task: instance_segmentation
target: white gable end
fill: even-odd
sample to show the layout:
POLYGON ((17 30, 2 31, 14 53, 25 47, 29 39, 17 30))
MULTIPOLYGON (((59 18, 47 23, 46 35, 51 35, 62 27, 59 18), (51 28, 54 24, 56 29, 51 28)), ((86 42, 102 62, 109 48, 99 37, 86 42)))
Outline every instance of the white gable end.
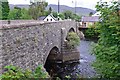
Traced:
POLYGON ((54 18, 49 15, 43 20, 45 21, 54 22, 56 20, 54 18))

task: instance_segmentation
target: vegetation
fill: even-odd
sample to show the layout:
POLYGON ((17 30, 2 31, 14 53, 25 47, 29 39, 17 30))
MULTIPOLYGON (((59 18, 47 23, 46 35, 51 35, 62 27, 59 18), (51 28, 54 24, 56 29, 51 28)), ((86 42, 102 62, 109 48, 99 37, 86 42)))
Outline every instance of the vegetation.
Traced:
POLYGON ((71 12, 72 11, 66 10, 68 11, 64 11, 63 13, 65 17, 65 19, 70 19, 78 21, 80 21, 80 16, 71 12))
POLYGON ((56 12, 52 12, 53 16, 56 18, 59 16, 60 18, 64 20, 65 19, 71 19, 76 21, 80 21, 81 16, 78 15, 71 12, 72 11, 66 10, 68 11, 65 11, 61 13, 60 12, 58 16, 58 13, 56 12))
POLYGON ((80 40, 78 35, 74 32, 69 32, 67 38, 68 43, 67 41, 68 47, 72 48, 76 47, 80 44, 80 40))
POLYGON ((7 71, 3 73, 0 77, 0 80, 4 79, 7 80, 29 80, 31 77, 31 79, 34 78, 34 80, 39 80, 39 78, 48 78, 49 77, 47 73, 43 71, 43 67, 44 66, 40 65, 36 68, 34 72, 32 72, 32 71, 27 69, 25 70, 22 69, 18 67, 11 65, 7 66, 5 66, 5 69, 7 69, 7 71))
POLYGON ((100 38, 97 44, 93 50, 93 52, 96 56, 97 59, 93 65, 98 72, 100 75, 101 73, 101 78, 120 78, 120 15, 118 11, 119 9, 120 4, 116 2, 112 2, 111 5, 109 5, 105 2, 100 2, 96 5, 97 11, 98 11, 102 12, 101 13, 101 17, 100 17, 102 20, 100 24, 99 22, 99 26, 98 24, 100 31, 100 38))
POLYGON ((85 32, 85 37, 91 39, 95 38, 96 39, 100 38, 99 37, 99 35, 100 31, 98 27, 97 28, 98 23, 95 23, 95 25, 90 25, 89 27, 85 32))
POLYGON ((33 19, 37 20, 38 17, 45 15, 45 8, 47 7, 48 3, 43 1, 44 2, 31 2, 30 8, 29 9, 29 13, 32 17, 33 19))
POLYGON ((0 3, 1 12, 0 13, 3 15, 0 15, 0 19, 5 20, 9 19, 8 18, 9 12, 10 11, 9 7, 8 0, 5 0, 1 2, 0 3))

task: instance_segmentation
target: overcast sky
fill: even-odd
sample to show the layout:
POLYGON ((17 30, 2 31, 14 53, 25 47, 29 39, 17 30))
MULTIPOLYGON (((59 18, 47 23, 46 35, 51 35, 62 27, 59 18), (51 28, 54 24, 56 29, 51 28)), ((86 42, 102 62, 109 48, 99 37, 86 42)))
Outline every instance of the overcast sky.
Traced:
MULTIPOLYGON (((59 0, 60 1, 60 5, 65 5, 73 7, 75 7, 75 1, 76 1, 77 5, 76 3, 76 7, 83 7, 93 9, 95 10, 95 6, 98 1, 100 1, 100 0, 59 0)), ((8 0, 10 4, 29 4, 30 0, 8 0)), ((48 1, 48 4, 58 4, 58 0, 46 0, 47 3, 48 1)), ((102 0, 103 1, 107 1, 108 2, 112 0, 102 0)))

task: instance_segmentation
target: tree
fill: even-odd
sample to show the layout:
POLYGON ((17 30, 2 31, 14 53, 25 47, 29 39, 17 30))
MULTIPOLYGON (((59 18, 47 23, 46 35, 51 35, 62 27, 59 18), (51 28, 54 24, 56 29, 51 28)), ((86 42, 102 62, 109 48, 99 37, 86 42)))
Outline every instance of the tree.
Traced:
POLYGON ((32 19, 32 16, 30 16, 27 9, 23 8, 22 10, 21 8, 21 19, 27 19, 25 20, 32 19))
POLYGON ((10 8, 9 10, 9 5, 7 0, 4 0, 4 2, 3 0, 1 4, 0 2, 2 9, 2 18, 1 16, 2 20, 7 20, 8 18, 9 12, 10 8))
POLYGON ((56 19, 58 15, 57 12, 52 12, 53 15, 56 19))
POLYGON ((81 18, 82 17, 76 14, 73 14, 72 17, 72 19, 79 22, 81 18))
POLYGON ((89 16, 92 16, 93 14, 93 12, 91 12, 90 11, 89 16))
POLYGON ((73 14, 71 11, 67 10, 68 11, 64 11, 63 13, 65 17, 65 19, 71 19, 72 18, 72 14, 73 14))
POLYGON ((21 8, 16 6, 13 8, 17 10, 15 11, 17 11, 15 15, 16 15, 15 18, 16 19, 20 19, 21 17, 21 8))
POLYGON ((26 8, 20 9, 17 7, 14 8, 14 9, 9 12, 9 14, 8 19, 12 20, 21 19, 31 19, 33 18, 29 15, 28 10, 24 9, 26 8))
POLYGON ((65 19, 65 17, 63 13, 59 13, 59 17, 63 20, 65 19))
POLYGON ((8 18, 9 20, 13 20, 20 19, 20 16, 17 15, 21 15, 17 12, 19 12, 19 10, 14 8, 14 9, 9 12, 8 18))
POLYGON ((0 2, 0 20, 2 20, 2 2, 0 2))
POLYGON ((120 16, 118 11, 120 6, 120 3, 114 2, 111 3, 111 5, 108 5, 107 2, 98 2, 97 6, 96 4, 97 11, 100 11, 101 16, 100 17, 101 21, 98 25, 100 31, 99 40, 97 44, 93 50, 95 52, 93 52, 96 56, 96 61, 93 65, 99 74, 101 74, 102 79, 103 78, 108 78, 106 79, 113 78, 119 78, 120 76, 120 16))
POLYGON ((33 19, 37 20, 38 17, 45 15, 45 8, 47 7, 48 3, 43 1, 43 2, 38 1, 36 2, 31 2, 31 4, 29 9, 29 13, 32 17, 33 19))
POLYGON ((50 6, 48 11, 50 15, 51 11, 52 13, 52 8, 50 6))

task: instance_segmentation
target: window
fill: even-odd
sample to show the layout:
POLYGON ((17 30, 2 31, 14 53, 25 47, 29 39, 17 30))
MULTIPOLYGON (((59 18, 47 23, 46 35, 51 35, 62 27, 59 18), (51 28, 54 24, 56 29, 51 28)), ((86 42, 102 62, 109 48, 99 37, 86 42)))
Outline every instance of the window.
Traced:
POLYGON ((52 22, 52 19, 51 20, 52 22))
POLYGON ((49 21, 49 19, 46 20, 49 21))

